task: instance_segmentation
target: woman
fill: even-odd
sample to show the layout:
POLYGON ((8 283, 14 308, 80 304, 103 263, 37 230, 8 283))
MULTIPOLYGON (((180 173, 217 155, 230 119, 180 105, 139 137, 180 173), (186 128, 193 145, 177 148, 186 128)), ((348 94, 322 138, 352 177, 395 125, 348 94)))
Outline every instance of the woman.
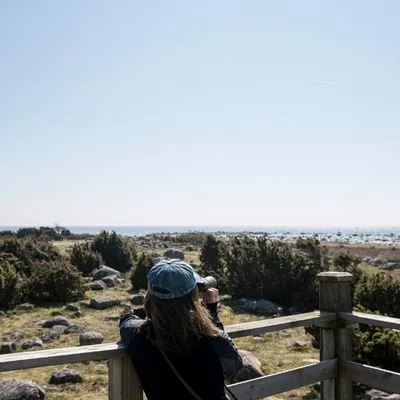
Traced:
POLYGON ((236 348, 229 337, 224 331, 217 312, 218 298, 215 298, 212 291, 207 291, 203 298, 203 302, 199 299, 198 284, 205 282, 193 269, 190 265, 180 260, 161 260, 148 273, 148 290, 145 300, 144 310, 139 311, 125 310, 120 321, 120 332, 121 338, 129 353, 148 400, 170 399, 175 400, 219 400, 226 399, 224 389, 224 379, 231 377, 242 367, 242 362, 236 348))

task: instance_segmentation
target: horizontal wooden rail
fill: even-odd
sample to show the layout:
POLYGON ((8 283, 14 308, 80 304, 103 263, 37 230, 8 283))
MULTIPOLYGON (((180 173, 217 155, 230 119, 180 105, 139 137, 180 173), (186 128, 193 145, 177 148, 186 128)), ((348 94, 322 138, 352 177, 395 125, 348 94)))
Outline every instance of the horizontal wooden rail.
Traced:
POLYGON ((267 333, 298 327, 315 325, 319 326, 331 322, 336 321, 336 313, 326 313, 320 314, 319 310, 314 312, 299 314, 290 316, 271 319, 267 319, 245 323, 230 325, 226 327, 226 331, 230 334, 231 337, 235 338, 252 335, 257 335, 267 333))
POLYGON ((361 383, 377 389, 383 390, 389 392, 398 392, 400 389, 400 373, 395 372, 382 369, 353 362, 349 361, 345 361, 340 364, 338 371, 340 376, 346 379, 361 383))
POLYGON ((255 400, 281 393, 301 387, 313 384, 322 380, 331 379, 337 377, 337 359, 323 361, 315 364, 281 372, 231 385, 229 387, 238 398, 250 400, 255 400))
POLYGON ((106 343, 106 344, 60 348, 48 350, 34 351, 9 354, 0 356, 0 372, 33 368, 79 362, 105 360, 123 356, 126 353, 124 347, 114 343, 106 343))
POLYGON ((366 313, 358 312, 346 313, 340 312, 338 316, 339 321, 345 321, 376 326, 385 328, 396 329, 400 329, 400 319, 384 316, 366 313))
MULTIPOLYGON (((71 363, 77 363, 87 361, 94 361, 110 359, 123 356, 125 352, 124 347, 115 343, 106 343, 106 344, 65 348, 17 353, 9 354, 0 356, 0 372, 33 368, 71 363)), ((285 329, 322 323, 326 323, 336 318, 336 315, 327 313, 320 316, 320 312, 312 312, 310 313, 300 314, 291 316, 232 325, 226 327, 227 331, 233 338, 251 335, 277 331, 285 329)))

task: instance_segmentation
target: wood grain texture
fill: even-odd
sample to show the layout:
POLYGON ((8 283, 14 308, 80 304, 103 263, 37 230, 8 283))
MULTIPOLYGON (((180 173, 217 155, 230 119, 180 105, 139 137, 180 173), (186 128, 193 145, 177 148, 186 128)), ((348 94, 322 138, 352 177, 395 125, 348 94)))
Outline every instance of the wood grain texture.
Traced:
POLYGON ((383 328, 396 329, 400 330, 400 319, 384 316, 366 313, 358 312, 351 312, 353 313, 345 312, 340 312, 338 315, 339 320, 363 324, 366 324, 381 327, 383 328))

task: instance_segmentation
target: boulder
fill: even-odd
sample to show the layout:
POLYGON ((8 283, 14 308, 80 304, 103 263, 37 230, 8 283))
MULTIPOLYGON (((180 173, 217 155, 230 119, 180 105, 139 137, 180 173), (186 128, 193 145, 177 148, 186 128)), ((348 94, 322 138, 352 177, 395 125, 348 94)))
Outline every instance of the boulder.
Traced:
POLYGON ((382 260, 378 258, 375 258, 371 260, 370 263, 370 264, 375 266, 379 266, 384 264, 383 260, 382 260))
POLYGON ((142 293, 136 293, 138 294, 133 294, 133 295, 129 297, 129 300, 133 305, 140 306, 144 305, 145 295, 142 293))
POLYGON ((103 290, 107 288, 106 282, 105 284, 102 280, 96 280, 90 284, 90 289, 93 290, 103 290))
POLYGON ((65 317, 61 316, 57 316, 49 320, 47 320, 42 323, 42 327, 47 328, 52 328, 56 325, 70 326, 71 324, 69 320, 65 317))
POLYGON ((53 372, 49 381, 50 384, 59 385, 57 384, 74 383, 82 383, 83 379, 79 371, 73 369, 63 368, 64 369, 60 369, 53 372))
POLYGON ((80 305, 78 304, 72 303, 70 303, 66 305, 66 309, 70 311, 80 311, 81 309, 80 305))
POLYGON ((79 342, 81 346, 101 344, 103 342, 104 338, 102 334, 95 332, 87 332, 80 335, 79 342))
POLYGON ((109 275, 111 276, 107 276, 101 279, 102 282, 106 284, 107 287, 114 287, 118 285, 119 285, 119 281, 120 279, 115 275, 109 275))
POLYGON ((248 312, 252 312, 265 314, 270 315, 278 315, 282 312, 282 308, 274 303, 270 301, 262 299, 261 300, 241 299, 241 303, 242 303, 241 307, 244 311, 248 312))
POLYGON ((67 328, 64 332, 66 334, 67 334, 83 333, 87 331, 86 327, 82 325, 71 325, 71 326, 67 328))
POLYGON ((28 340, 22 343, 21 348, 24 350, 26 350, 37 347, 43 347, 43 341, 39 339, 30 339, 32 340, 28 340))
POLYGON ((166 258, 173 259, 177 259, 184 260, 184 252, 180 250, 174 249, 169 249, 165 251, 163 255, 166 258))
POLYGON ((113 296, 110 296, 106 297, 97 297, 91 298, 90 303, 90 307, 96 309, 101 309, 99 310, 105 309, 116 306, 119 306, 121 302, 119 299, 113 296))
POLYGON ((4 342, 1 344, 0 351, 0 355, 2 354, 6 354, 13 353, 17 351, 17 346, 15 342, 4 342))
POLYGON ((118 277, 120 277, 120 272, 112 268, 106 266, 102 266, 98 269, 94 270, 91 274, 91 275, 96 282, 96 280, 100 280, 103 278, 107 276, 115 275, 118 277))
POLYGON ((51 329, 50 330, 45 332, 40 335, 40 339, 45 343, 49 343, 54 342, 54 341, 59 339, 60 337, 60 332, 56 331, 58 330, 51 329))
POLYGON ((244 350, 238 350, 243 362, 243 367, 236 373, 235 377, 235 381, 239 382, 264 376, 264 372, 263 372, 261 367, 261 363, 254 354, 248 351, 244 350))
POLYGON ((41 400, 45 399, 45 391, 38 385, 29 380, 8 379, 10 380, 0 380, 0 400, 41 400))

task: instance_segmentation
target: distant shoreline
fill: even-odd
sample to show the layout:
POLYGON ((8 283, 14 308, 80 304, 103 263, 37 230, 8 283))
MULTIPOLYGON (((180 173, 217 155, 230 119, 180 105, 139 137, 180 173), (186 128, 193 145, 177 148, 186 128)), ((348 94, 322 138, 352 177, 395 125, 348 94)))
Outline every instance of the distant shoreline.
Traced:
MULTIPOLYGON (((342 228, 335 227, 317 228, 309 227, 263 227, 241 226, 158 226, 64 226, 74 234, 84 234, 95 235, 99 233, 103 230, 109 231, 113 231, 124 236, 143 236, 151 234, 160 234, 175 235, 192 232, 213 233, 222 236, 244 235, 253 236, 265 236, 286 241, 294 240, 300 237, 305 238, 314 238, 324 241, 348 244, 383 244, 390 245, 395 244, 400 245, 400 227, 342 228)), ((0 231, 9 230, 16 231, 24 226, 0 226, 0 231)))

